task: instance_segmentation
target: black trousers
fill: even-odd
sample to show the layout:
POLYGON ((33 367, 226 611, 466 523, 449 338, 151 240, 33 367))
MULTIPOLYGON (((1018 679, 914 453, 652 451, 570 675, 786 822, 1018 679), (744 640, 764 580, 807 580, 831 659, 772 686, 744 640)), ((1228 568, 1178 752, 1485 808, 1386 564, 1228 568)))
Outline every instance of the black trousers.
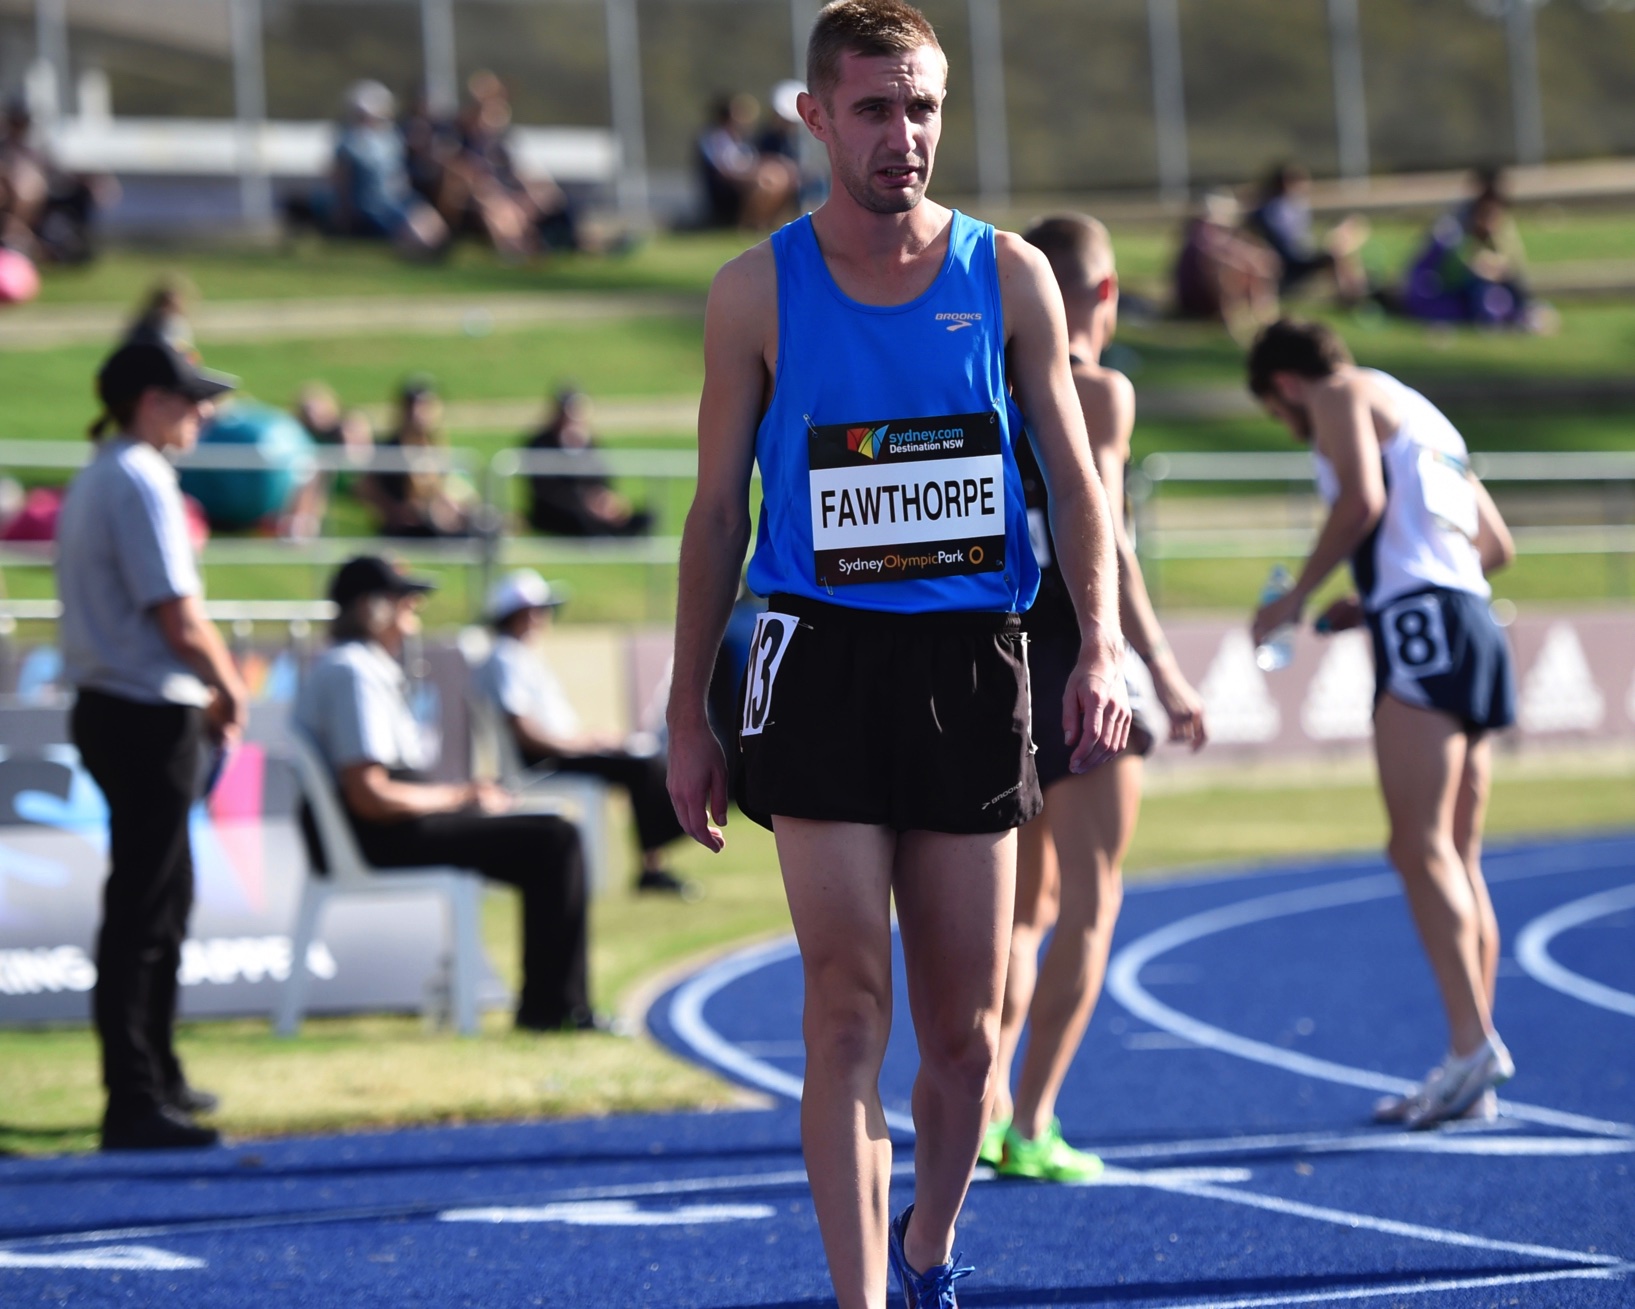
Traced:
POLYGON ((526 751, 529 766, 550 765, 555 771, 596 776, 626 790, 631 802, 640 846, 644 853, 655 851, 684 834, 667 789, 667 766, 662 756, 636 756, 621 754, 596 754, 564 757, 539 755, 526 751))
POLYGON ((518 888, 523 896, 523 986, 517 1012, 519 1025, 553 1027, 590 1017, 587 971, 586 897, 582 851, 575 826, 552 815, 490 815, 452 812, 382 824, 352 819, 363 857, 380 868, 451 864, 518 888))
POLYGON ((137 1110, 158 1104, 184 1080, 173 1046, 181 949, 195 895, 187 817, 199 782, 204 731, 203 711, 189 706, 144 704, 94 691, 81 691, 71 714, 71 737, 86 767, 106 799, 110 813, 110 869, 104 890, 104 914, 97 941, 93 1013, 102 1048, 103 1076, 111 1109, 137 1110))

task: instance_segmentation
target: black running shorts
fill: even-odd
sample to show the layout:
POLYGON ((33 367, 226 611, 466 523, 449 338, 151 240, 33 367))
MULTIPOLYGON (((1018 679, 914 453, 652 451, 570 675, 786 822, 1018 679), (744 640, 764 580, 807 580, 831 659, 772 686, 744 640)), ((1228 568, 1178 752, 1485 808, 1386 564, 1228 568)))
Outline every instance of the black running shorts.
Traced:
MULTIPOLYGON (((1070 775, 1071 750, 1067 747, 1061 725, 1061 708, 1068 680, 1077 662, 1080 646, 1078 636, 1031 633, 1028 652, 1035 718, 1034 734, 1037 748, 1035 762, 1041 790, 1070 775)), ((1154 747, 1155 735, 1134 691, 1128 686, 1133 720, 1124 754, 1144 756, 1154 747)))
POLYGON ((774 595, 756 627, 741 700, 742 810, 756 822, 771 828, 773 815, 960 834, 1000 832, 1025 823, 1043 808, 1030 741, 1028 674, 1019 621, 1015 614, 975 612, 900 615, 851 609, 784 595, 774 595))

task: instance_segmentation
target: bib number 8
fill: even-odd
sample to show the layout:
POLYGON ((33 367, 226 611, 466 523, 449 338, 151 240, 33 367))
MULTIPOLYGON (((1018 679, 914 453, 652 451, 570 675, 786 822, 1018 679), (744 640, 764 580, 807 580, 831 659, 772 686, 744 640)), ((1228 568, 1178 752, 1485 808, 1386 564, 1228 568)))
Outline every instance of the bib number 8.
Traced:
POLYGON ((1408 597, 1389 607, 1381 617, 1392 672, 1416 679, 1445 673, 1451 669, 1452 662, 1441 605, 1434 594, 1408 597))
POLYGON ((798 622, 793 615, 765 612, 758 617, 751 643, 744 691, 741 736, 760 735, 768 721, 775 679, 798 622))

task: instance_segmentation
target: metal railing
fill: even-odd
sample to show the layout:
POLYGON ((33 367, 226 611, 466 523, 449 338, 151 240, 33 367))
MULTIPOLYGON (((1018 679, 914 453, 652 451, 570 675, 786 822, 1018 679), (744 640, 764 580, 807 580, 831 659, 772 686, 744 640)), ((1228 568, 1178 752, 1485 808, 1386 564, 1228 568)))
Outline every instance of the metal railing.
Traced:
MULTIPOLYGON (((485 460, 474 450, 455 447, 402 448, 383 445, 361 456, 340 447, 319 447, 298 457, 298 464, 324 472, 459 472, 469 477, 481 495, 483 528, 470 537, 433 540, 394 538, 389 548, 409 565, 458 568, 471 572, 480 596, 497 569, 510 566, 638 565, 648 570, 649 610, 679 557, 679 535, 577 538, 509 534, 503 531, 512 478, 523 477, 613 478, 644 482, 657 502, 666 484, 696 478, 696 454, 690 450, 600 448, 584 451, 505 448, 485 460)), ((1149 455, 1128 477, 1140 557, 1157 585, 1160 565, 1169 561, 1284 558, 1304 552, 1311 540, 1310 525, 1185 527, 1158 523, 1157 504, 1163 488, 1206 484, 1241 487, 1283 484, 1309 500, 1313 474, 1310 455, 1297 452, 1176 452, 1149 455)), ((1635 451, 1600 452, 1511 452, 1476 454, 1472 465, 1484 481, 1499 485, 1601 486, 1605 498, 1598 522, 1515 527, 1513 533, 1520 555, 1602 555, 1619 563, 1635 558, 1635 451)), ((293 565, 332 569, 377 538, 334 537, 294 540, 253 537, 215 537, 205 546, 200 563, 213 567, 293 565)), ((90 456, 87 444, 50 441, 0 441, 0 470, 78 469, 90 456)), ((287 466, 249 446, 204 446, 175 461, 179 469, 266 470, 287 466)), ((48 566, 55 556, 51 543, 0 542, 0 567, 48 566)), ((12 601, 0 604, 0 620, 25 617, 15 606, 49 602, 12 601)))
MULTIPOLYGON (((1150 454, 1128 478, 1138 552, 1155 598, 1161 588, 1161 565, 1167 561, 1285 559, 1306 553, 1315 534, 1310 526, 1224 526, 1191 528, 1157 524, 1157 501, 1163 487, 1206 484, 1243 486, 1284 483, 1307 499, 1314 497, 1312 456, 1296 452, 1177 452, 1150 454)), ((1635 451, 1599 452, 1491 452, 1472 455, 1472 468, 1484 482, 1497 485, 1598 486, 1604 490, 1600 522, 1513 526, 1511 532, 1519 556, 1572 555, 1603 556, 1615 571, 1610 580, 1615 591, 1628 591, 1635 557, 1635 451)))

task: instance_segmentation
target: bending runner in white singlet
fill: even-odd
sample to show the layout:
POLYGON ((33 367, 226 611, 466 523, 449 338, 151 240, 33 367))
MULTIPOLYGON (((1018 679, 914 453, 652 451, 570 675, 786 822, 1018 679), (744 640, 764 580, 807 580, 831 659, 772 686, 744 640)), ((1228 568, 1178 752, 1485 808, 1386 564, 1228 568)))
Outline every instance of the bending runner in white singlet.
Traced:
POLYGON ((954 1256, 954 1228, 978 1153, 992 1089, 1013 897, 1016 827, 1038 812, 1020 612, 1038 589, 1014 449, 1026 413, 1050 481, 1055 536, 1082 637, 1059 714, 1041 715, 1041 730, 1064 732, 1079 772, 1117 754, 1129 733, 1111 532, 1071 381, 1062 303, 1043 256, 1019 239, 924 199, 940 134, 948 64, 925 17, 898 0, 840 0, 821 11, 811 33, 802 121, 829 154, 835 189, 821 208, 724 266, 707 307, 698 486, 683 536, 670 719, 670 792, 685 830, 719 850, 728 794, 724 755, 706 722, 706 691, 749 539, 748 488, 758 460, 764 496, 748 584, 770 601, 753 640, 740 721, 744 813, 773 828, 805 976, 802 1138, 811 1189, 837 1300, 844 1309, 885 1309, 889 1264, 911 1309, 951 1309, 964 1268, 954 1256), (895 896, 921 1067, 913 1089, 915 1200, 894 1218, 888 1209, 892 1151, 877 1084, 891 1025, 891 902, 895 896))
MULTIPOLYGON (((1054 1105, 1099 996, 1122 895, 1121 864, 1135 830, 1141 797, 1143 757, 1154 740, 1137 707, 1129 745, 1119 756, 1082 775, 1070 772, 1066 751, 1042 740, 1036 755, 1045 811, 1019 831, 1016 906, 1002 1020, 994 1108, 980 1157, 1006 1175, 1057 1181, 1089 1180, 1103 1171, 1099 1157, 1069 1146, 1062 1137, 1054 1105), (1013 1104, 1010 1075, 1025 1021, 1030 1031, 1013 1104), (1049 950, 1039 959, 1043 936, 1053 928, 1049 950)), ((1023 235, 1048 257, 1063 296, 1069 330, 1073 377, 1097 470, 1107 493, 1119 563, 1119 612, 1127 639, 1148 667, 1173 739, 1200 749, 1206 738, 1202 702, 1182 675, 1155 616, 1123 514, 1123 483, 1135 413, 1135 390, 1125 375, 1100 365, 1100 355, 1117 328, 1118 288, 1112 245, 1104 226, 1090 217, 1069 214, 1042 219, 1023 235)), ((1021 459, 1041 577, 1040 595, 1024 619, 1035 702, 1047 706, 1055 700, 1078 647, 1078 625, 1054 558, 1047 522, 1048 496, 1025 449, 1021 459)))
POLYGON ((1493 500, 1470 470, 1465 441, 1428 399, 1383 372, 1356 367, 1342 340, 1325 325, 1282 320, 1262 330, 1248 356, 1249 389, 1300 443, 1311 445, 1319 490, 1331 509, 1291 592, 1258 611, 1251 627, 1256 641, 1300 617, 1307 599, 1349 555, 1358 593, 1333 604, 1318 621, 1319 631, 1338 631, 1366 623, 1373 639, 1376 670, 1375 741, 1379 776, 1390 825, 1388 854, 1401 876, 1414 920, 1437 981, 1450 1031, 1450 1053, 1413 1094, 1378 1103, 1375 1118, 1423 1129, 1455 1117, 1496 1114, 1493 1089, 1514 1074, 1512 1059, 1492 1025, 1500 934, 1481 868, 1481 838, 1490 780, 1490 733, 1514 721, 1514 685, 1508 646, 1489 612, 1486 574, 1509 563, 1515 550, 1493 500))

